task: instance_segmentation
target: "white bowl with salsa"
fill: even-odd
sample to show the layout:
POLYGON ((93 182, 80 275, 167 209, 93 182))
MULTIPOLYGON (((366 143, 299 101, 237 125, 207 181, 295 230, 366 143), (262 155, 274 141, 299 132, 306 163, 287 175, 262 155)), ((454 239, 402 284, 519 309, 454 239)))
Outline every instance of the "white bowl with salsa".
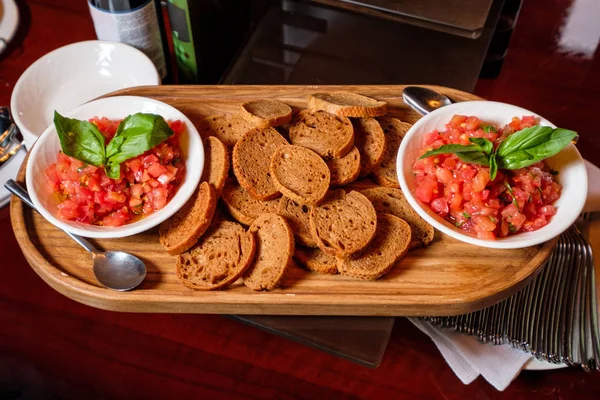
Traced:
POLYGON ((569 144, 558 153, 538 164, 512 171, 499 168, 496 180, 489 179, 489 168, 460 160, 456 155, 443 155, 419 159, 426 151, 451 143, 470 144, 469 135, 484 136, 494 143, 513 132, 534 125, 556 128, 551 122, 528 110, 512 105, 489 101, 473 101, 457 103, 441 108, 423 117, 412 126, 405 136, 398 151, 397 168, 400 185, 409 203, 426 221, 445 234, 464 242, 488 248, 523 248, 543 243, 559 235, 573 224, 583 209, 587 193, 587 174, 583 159, 573 144, 569 144), (432 186, 431 179, 437 179, 438 186, 432 186), (457 134, 467 130, 466 138, 457 134), (431 192, 426 191, 428 186, 432 187, 431 192))
POLYGON ((104 169, 62 154, 60 140, 54 123, 45 130, 31 150, 26 172, 26 183, 31 199, 42 216, 59 228, 77 235, 93 238, 113 238, 129 236, 145 231, 158 225, 179 210, 193 194, 200 181, 204 164, 204 151, 200 135, 190 120, 181 112, 168 104, 152 99, 134 96, 118 96, 91 101, 65 114, 65 117, 93 122, 105 136, 106 125, 114 124, 128 116, 140 113, 159 115, 173 128, 172 148, 166 140, 139 156, 121 162, 121 176, 111 184, 104 169), (160 165, 164 158, 153 156, 161 151, 165 154, 173 149, 177 150, 168 165, 160 165), (61 182, 76 186, 71 195, 65 196, 65 191, 57 189, 61 182), (90 218, 82 211, 83 203, 79 196, 88 195, 90 218), (64 207, 68 203, 76 202, 74 206, 64 207), (143 198, 144 202, 135 202, 136 198, 143 198), (56 168, 62 171, 57 176, 56 168), (125 169, 130 178, 125 178, 125 169))

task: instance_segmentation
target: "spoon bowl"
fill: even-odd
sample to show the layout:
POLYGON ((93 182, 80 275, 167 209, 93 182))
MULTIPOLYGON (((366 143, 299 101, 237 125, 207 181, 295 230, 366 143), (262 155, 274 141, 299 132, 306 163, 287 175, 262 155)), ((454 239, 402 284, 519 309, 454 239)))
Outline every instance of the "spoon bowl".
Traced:
POLYGON ((415 86, 408 86, 403 91, 403 101, 422 115, 426 115, 435 110, 453 103, 451 99, 440 93, 426 88, 415 86))

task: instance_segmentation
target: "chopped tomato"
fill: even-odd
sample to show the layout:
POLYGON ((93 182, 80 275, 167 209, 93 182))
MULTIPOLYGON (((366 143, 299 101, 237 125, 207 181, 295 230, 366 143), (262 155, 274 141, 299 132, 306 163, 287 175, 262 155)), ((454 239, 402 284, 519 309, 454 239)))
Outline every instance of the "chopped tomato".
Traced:
MULTIPOLYGON (((181 121, 171 121, 170 124, 175 133, 168 141, 161 143, 143 154, 121 163, 121 179, 112 179, 106 175, 104 168, 86 164, 59 151, 57 161, 45 170, 46 179, 52 190, 62 200, 58 206, 57 216, 62 219, 79 221, 85 223, 108 226, 119 226, 132 222, 136 215, 147 215, 163 208, 175 194, 185 174, 185 164, 182 159, 182 154, 177 137, 183 130, 185 126, 181 121)), ((108 141, 115 133, 121 121, 111 121, 104 117, 100 118, 95 117, 91 119, 108 141)))
MULTIPOLYGON (((532 231, 545 226, 556 212, 556 208, 551 204, 560 197, 561 188, 543 162, 537 163, 529 167, 513 171, 498 171, 494 181, 490 180, 489 167, 463 162, 455 154, 442 154, 435 156, 417 160, 412 168, 416 186, 415 195, 421 201, 429 205, 432 210, 456 225, 460 229, 479 238, 492 240, 498 237, 504 237, 522 231, 532 231)), ((446 131, 435 131, 425 135, 425 145, 424 152, 446 144, 470 144, 469 137, 484 137, 493 142, 498 138, 504 138, 518 130, 533 126, 537 123, 534 117, 513 118, 509 124, 504 127, 495 127, 487 132, 481 127, 486 126, 478 117, 455 115, 446 125, 446 131)))

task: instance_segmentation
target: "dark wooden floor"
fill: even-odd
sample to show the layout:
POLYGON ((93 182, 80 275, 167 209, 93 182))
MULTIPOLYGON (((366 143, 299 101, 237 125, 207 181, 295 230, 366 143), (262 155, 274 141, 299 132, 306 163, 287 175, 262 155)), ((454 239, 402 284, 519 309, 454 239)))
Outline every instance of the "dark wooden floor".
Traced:
MULTIPOLYGON (((11 230, 7 208, 0 213, 0 399, 156 399, 179 398, 234 399, 250 398, 305 399, 369 398, 524 399, 600 399, 600 376, 573 369, 544 372, 525 372, 504 392, 498 392, 481 378, 465 387, 448 367, 433 344, 405 319, 398 319, 382 364, 378 369, 368 369, 222 317, 201 315, 123 314, 102 311, 78 304, 56 293, 35 275, 20 252, 11 230)), ((560 52, 557 43, 572 0, 526 0, 501 76, 496 79, 477 83, 476 93, 488 99, 509 102, 536 111, 558 125, 579 131, 581 138, 578 146, 585 157, 600 165, 600 141, 596 140, 596 117, 600 109, 600 55, 597 50, 587 57, 560 52)), ((23 44, 0 62, 0 104, 8 104, 11 90, 19 76, 28 65, 43 54, 61 45, 95 37, 85 3, 80 0, 30 0, 31 26, 23 44)))

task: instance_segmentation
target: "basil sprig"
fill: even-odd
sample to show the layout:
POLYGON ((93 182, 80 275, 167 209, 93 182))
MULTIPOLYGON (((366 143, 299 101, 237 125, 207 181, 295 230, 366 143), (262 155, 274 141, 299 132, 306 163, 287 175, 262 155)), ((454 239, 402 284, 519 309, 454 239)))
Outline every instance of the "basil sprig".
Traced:
POLYGON ((107 176, 117 180, 120 176, 120 163, 144 153, 172 136, 173 132, 162 116, 153 114, 139 113, 128 116, 119 124, 116 134, 106 146, 104 137, 95 124, 85 121, 63 117, 55 111, 54 120, 63 153, 86 163, 96 166, 104 165, 107 176))
POLYGON ((502 141, 494 152, 494 144, 486 138, 470 138, 471 145, 461 145, 453 144, 445 145, 427 152, 420 157, 421 159, 440 154, 456 154, 462 161, 490 167, 490 179, 495 180, 498 169, 515 170, 529 166, 557 154, 573 140, 577 137, 577 132, 560 128, 554 129, 550 127, 536 126, 517 131, 502 141))

